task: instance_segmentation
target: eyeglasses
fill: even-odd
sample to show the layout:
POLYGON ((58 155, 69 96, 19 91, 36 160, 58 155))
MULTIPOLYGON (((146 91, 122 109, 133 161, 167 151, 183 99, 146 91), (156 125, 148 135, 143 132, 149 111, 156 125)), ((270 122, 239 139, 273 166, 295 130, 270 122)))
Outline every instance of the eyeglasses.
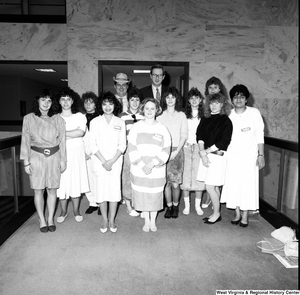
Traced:
POLYGON ((133 121, 133 123, 136 123, 137 122, 136 115, 134 114, 132 115, 133 121))
POLYGON ((87 104, 85 105, 90 104, 94 104, 95 103, 92 99, 88 99, 86 100, 85 100, 84 104, 87 104))
POLYGON ((153 74, 151 75, 155 78, 159 78, 160 80, 163 76, 163 74, 153 74))

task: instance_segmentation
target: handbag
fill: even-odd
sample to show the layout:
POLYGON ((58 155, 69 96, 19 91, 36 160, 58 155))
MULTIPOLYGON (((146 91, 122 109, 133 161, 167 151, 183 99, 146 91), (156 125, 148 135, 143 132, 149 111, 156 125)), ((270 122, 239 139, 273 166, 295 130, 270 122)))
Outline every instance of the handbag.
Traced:
POLYGON ((298 258, 298 241, 296 238, 295 230, 286 226, 282 226, 281 228, 275 230, 270 234, 273 238, 270 239, 264 238, 264 240, 257 242, 257 247, 261 249, 262 249, 263 252, 272 254, 278 252, 284 252, 285 256, 289 257, 298 258))

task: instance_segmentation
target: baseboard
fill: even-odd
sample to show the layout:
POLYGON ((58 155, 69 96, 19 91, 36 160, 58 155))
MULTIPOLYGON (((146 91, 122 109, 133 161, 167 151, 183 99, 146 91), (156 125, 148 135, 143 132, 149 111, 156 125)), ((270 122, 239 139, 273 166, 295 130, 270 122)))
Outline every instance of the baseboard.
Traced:
POLYGON ((298 224, 283 214, 279 212, 277 212, 276 208, 275 208, 266 202, 264 200, 260 199, 260 207, 259 212, 260 210, 260 215, 273 226, 276 228, 279 228, 283 226, 287 226, 292 228, 295 229, 297 238, 298 238, 298 224))

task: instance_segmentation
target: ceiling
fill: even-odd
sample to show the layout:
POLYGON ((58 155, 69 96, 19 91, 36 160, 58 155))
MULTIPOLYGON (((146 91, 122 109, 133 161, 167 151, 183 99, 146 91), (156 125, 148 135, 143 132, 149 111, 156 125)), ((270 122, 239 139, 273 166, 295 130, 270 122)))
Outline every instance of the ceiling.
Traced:
POLYGON ((54 63, 50 62, 45 63, 37 62, 39 63, 29 62, 31 63, 25 62, 4 62, 6 63, 0 62, 0 75, 7 76, 20 76, 52 85, 62 88, 68 86, 68 82, 61 81, 61 79, 67 79, 68 77, 67 62, 54 63), (39 72, 35 70, 37 68, 50 68, 55 70, 55 73, 45 73, 39 72))

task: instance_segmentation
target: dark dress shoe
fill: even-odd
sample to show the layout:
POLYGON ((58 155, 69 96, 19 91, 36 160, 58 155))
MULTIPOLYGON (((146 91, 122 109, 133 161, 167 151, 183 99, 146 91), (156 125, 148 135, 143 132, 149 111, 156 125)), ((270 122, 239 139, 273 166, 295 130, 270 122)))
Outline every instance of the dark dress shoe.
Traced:
POLYGON ((48 226, 49 233, 50 232, 55 232, 56 230, 56 226, 55 225, 52 225, 48 226))
POLYGON ((212 222, 208 220, 203 223, 207 224, 216 224, 214 223, 218 222, 222 220, 221 214, 218 219, 213 222, 212 222))
POLYGON ((45 227, 41 227, 40 230, 42 233, 47 233, 48 231, 48 226, 43 226, 45 227))
POLYGON ((240 226, 245 228, 246 227, 248 226, 248 222, 247 224, 240 222, 239 224, 240 226))
POLYGON ((98 215, 103 215, 101 213, 100 206, 98 209, 98 215))
POLYGON ((168 206, 165 214, 164 217, 168 219, 172 217, 173 206, 170 206, 169 208, 168 206))
POLYGON ((178 218, 179 210, 178 206, 179 208, 178 204, 177 206, 173 206, 172 215, 171 217, 174 218, 178 218))
POLYGON ((89 206, 85 213, 86 214, 90 214, 97 210, 98 208, 99 207, 89 206))
POLYGON ((236 225, 238 225, 240 223, 241 219, 241 218, 237 220, 233 220, 232 219, 231 224, 236 225))

